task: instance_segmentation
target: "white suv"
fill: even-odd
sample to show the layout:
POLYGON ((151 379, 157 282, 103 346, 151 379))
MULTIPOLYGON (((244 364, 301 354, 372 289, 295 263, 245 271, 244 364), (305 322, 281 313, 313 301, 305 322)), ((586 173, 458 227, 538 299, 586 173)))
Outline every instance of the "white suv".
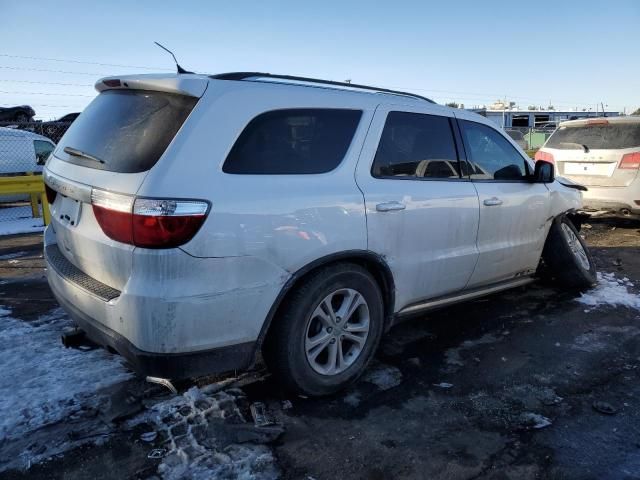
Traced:
POLYGON ((572 221, 570 213, 581 207, 580 186, 554 178, 553 165, 543 161, 534 164, 509 137, 484 118, 466 111, 447 108, 412 94, 304 78, 253 73, 217 74, 141 75, 102 79, 95 86, 101 92, 64 135, 44 171, 53 220, 44 235, 48 280, 57 299, 92 340, 124 355, 143 374, 173 380, 250 367, 261 352, 269 368, 286 387, 310 395, 330 394, 356 379, 370 361, 384 331, 406 316, 532 282, 542 255, 561 282, 572 287, 590 286, 595 280, 594 264, 572 221))
POLYGON ((585 119, 563 122, 536 154, 536 158, 555 163, 558 173, 589 188, 584 197, 584 209, 591 211, 605 211, 623 215, 640 217, 640 130, 640 116, 622 116, 585 119))

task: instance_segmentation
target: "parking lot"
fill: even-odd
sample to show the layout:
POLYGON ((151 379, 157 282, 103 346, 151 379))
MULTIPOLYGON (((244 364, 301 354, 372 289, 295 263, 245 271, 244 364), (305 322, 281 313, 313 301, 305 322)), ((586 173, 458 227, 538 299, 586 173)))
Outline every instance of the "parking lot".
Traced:
POLYGON ((640 288, 640 223, 629 220, 591 219, 582 231, 595 256, 600 274, 599 286, 583 295, 567 293, 541 283, 450 308, 399 325, 386 337, 373 365, 358 383, 343 394, 323 399, 300 398, 284 394, 262 370, 233 377, 210 379, 182 389, 178 396, 134 377, 120 358, 100 349, 63 349, 58 336, 70 321, 51 296, 44 275, 39 235, 8 236, 0 239, 0 330, 2 375, 0 383, 0 477, 8 479, 145 478, 279 478, 304 479, 358 478, 375 479, 400 478, 640 478, 640 288))

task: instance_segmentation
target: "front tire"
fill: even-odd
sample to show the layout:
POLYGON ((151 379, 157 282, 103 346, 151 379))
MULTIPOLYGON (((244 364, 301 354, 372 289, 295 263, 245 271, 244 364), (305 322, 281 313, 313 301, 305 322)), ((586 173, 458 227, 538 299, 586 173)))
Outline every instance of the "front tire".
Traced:
POLYGON ((372 358, 379 343, 383 331, 384 313, 382 295, 376 282, 366 270, 355 264, 345 263, 327 267, 313 274, 294 290, 285 303, 269 332, 263 353, 267 365, 276 378, 285 388, 296 393, 312 396, 321 396, 335 393, 355 381, 362 373, 372 358))
POLYGON ((554 220, 548 235, 542 256, 545 263, 550 269, 552 274, 562 286, 574 289, 584 289, 589 288, 597 282, 597 274, 594 260, 587 246, 574 225, 566 215, 562 215, 554 220))

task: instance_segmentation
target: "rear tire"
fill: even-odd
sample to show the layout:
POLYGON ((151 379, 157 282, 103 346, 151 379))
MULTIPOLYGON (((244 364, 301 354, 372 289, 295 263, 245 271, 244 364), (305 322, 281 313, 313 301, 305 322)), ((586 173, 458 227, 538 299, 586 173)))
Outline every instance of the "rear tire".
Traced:
POLYGON ((297 287, 286 300, 268 334, 263 351, 265 362, 278 381, 287 389, 296 393, 311 396, 320 396, 332 394, 352 383, 361 375, 372 358, 379 343, 383 331, 384 313, 382 295, 376 281, 364 268, 350 262, 327 267, 313 274, 297 287))
POLYGON ((574 289, 588 289, 597 282, 597 277, 595 263, 584 241, 571 221, 565 214, 554 220, 548 235, 542 256, 552 275, 562 286, 574 289))

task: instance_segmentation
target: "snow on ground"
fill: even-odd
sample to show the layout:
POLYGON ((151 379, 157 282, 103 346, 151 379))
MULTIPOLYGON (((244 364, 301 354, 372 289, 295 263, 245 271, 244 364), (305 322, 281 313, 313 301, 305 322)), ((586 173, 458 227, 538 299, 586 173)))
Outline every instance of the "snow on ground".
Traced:
POLYGON ((44 229, 43 218, 32 218, 31 206, 19 206, 21 207, 0 208, 0 236, 5 235, 40 232, 44 229))
POLYGON ((596 307, 604 305, 616 306, 624 306, 635 309, 640 310, 640 295, 632 290, 634 285, 629 279, 625 277, 621 279, 617 278, 614 273, 597 273, 598 282, 596 286, 575 300, 589 307, 584 311, 589 311, 596 307))
MULTIPOLYGON (((59 338, 61 330, 73 324, 61 309, 56 309, 34 321, 27 322, 14 318, 10 309, 0 306, 0 364, 3 370, 0 380, 0 472, 12 469, 28 469, 32 465, 90 442, 100 444, 114 434, 119 427, 100 417, 110 403, 110 393, 129 381, 134 376, 125 366, 122 358, 100 349, 86 351, 63 348, 59 338)), ((158 441, 163 460, 157 472, 165 480, 224 478, 267 480, 279 478, 279 469, 271 451, 264 443, 273 439, 268 437, 270 430, 256 427, 245 419, 237 402, 248 402, 240 389, 220 390, 226 384, 222 383, 200 389, 195 386, 185 393, 157 402, 127 422, 128 427, 145 424, 149 429, 145 441, 158 441)))
POLYGON ((232 479, 271 480, 281 477, 276 461, 270 449, 264 445, 253 443, 262 437, 261 427, 255 427, 247 422, 237 404, 246 400, 242 391, 238 389, 230 389, 226 391, 215 391, 215 385, 201 388, 193 387, 183 394, 156 404, 146 412, 128 422, 129 427, 145 423, 153 429, 147 432, 153 438, 156 432, 164 447, 158 450, 163 459, 158 468, 158 473, 166 480, 192 479, 194 480, 219 478, 232 479))
MULTIPOLYGON (((9 310, 0 306, 0 363, 3 373, 0 377, 0 441, 6 454, 14 449, 8 447, 13 443, 18 449, 31 434, 36 439, 36 433, 62 422, 79 422, 89 409, 98 409, 96 390, 130 379, 132 375, 124 366, 121 359, 101 349, 85 351, 64 348, 59 340, 62 329, 71 326, 71 322, 61 309, 57 309, 35 321, 27 322, 12 318, 9 310)), ((65 444, 65 438, 57 438, 44 439, 37 453, 26 450, 15 452, 24 459, 20 462, 14 458, 8 463, 4 455, 0 455, 0 471, 9 468, 24 467, 35 461, 71 446, 65 444)))
POLYGON ((22 251, 18 251, 20 252, 16 252, 3 255, 0 255, 0 260, 9 260, 13 259, 18 258, 26 254, 26 252, 22 251))
POLYGON ((640 336, 640 329, 632 325, 626 326, 602 326, 577 336, 573 343, 570 345, 573 349, 591 353, 605 350, 615 342, 628 340, 640 336))
POLYGON ((381 390, 387 390, 398 386, 402 381, 402 373, 398 368, 391 366, 378 363, 370 368, 363 377, 364 381, 374 384, 381 390))

